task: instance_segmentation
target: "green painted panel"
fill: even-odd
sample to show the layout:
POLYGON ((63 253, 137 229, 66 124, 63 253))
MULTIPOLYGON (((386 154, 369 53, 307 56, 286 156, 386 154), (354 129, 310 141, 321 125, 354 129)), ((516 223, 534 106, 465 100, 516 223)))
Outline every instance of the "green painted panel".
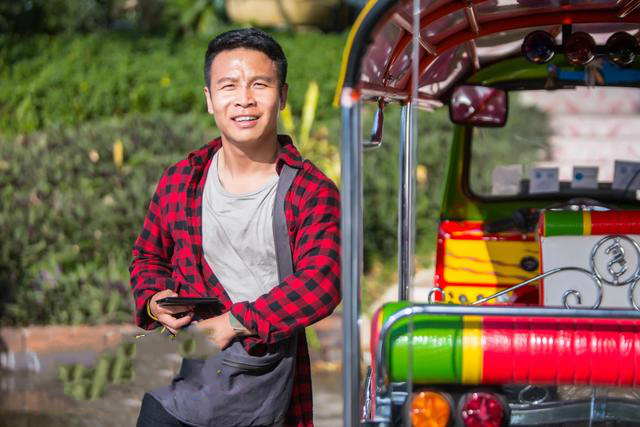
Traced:
POLYGON ((560 211, 546 211, 544 215, 545 227, 545 236, 571 235, 583 235, 583 216, 582 212, 560 211))
MULTIPOLYGON (((414 337, 411 341, 413 361, 413 381, 423 383, 459 383, 462 371, 462 316, 426 315, 415 315, 413 319, 413 326, 410 319, 403 319, 395 324, 386 343, 391 376, 394 381, 405 381, 408 377, 410 336, 414 337), (413 333, 408 333, 412 327, 413 333)), ((384 322, 392 314, 408 306, 406 302, 386 304, 383 308, 384 322)))

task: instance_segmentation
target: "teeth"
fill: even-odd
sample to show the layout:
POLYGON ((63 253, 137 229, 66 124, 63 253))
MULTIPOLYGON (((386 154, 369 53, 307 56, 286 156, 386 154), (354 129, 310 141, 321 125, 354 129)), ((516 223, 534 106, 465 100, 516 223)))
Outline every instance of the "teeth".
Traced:
POLYGON ((257 118, 256 116, 244 116, 240 117, 237 117, 233 120, 240 122, 254 120, 258 119, 257 118))

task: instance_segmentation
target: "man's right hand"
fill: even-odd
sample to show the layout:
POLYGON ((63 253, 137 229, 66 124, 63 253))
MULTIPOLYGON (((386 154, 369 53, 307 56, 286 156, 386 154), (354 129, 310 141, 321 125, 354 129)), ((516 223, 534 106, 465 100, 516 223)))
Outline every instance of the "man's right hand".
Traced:
POLYGON ((172 306, 165 306, 159 305, 156 301, 163 298, 170 297, 176 297, 179 295, 171 290, 166 289, 157 293, 151 298, 149 307, 152 314, 157 318, 159 323, 166 327, 171 333, 175 335, 178 329, 185 325, 189 324, 192 320, 194 313, 194 305, 172 306), (184 313, 183 317, 176 317, 176 315, 180 314, 184 313))

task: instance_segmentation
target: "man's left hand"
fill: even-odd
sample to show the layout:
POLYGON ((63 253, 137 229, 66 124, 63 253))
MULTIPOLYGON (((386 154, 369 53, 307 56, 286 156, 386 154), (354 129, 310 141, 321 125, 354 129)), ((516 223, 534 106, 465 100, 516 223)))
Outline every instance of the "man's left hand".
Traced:
POLYGON ((223 349, 230 345, 237 335, 237 333, 231 325, 229 317, 229 311, 219 316, 213 317, 196 322, 195 326, 203 330, 208 338, 218 344, 223 349))

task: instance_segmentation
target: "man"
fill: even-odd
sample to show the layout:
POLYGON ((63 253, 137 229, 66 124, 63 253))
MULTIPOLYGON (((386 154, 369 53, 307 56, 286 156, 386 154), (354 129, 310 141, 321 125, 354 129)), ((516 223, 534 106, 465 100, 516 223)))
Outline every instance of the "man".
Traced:
MULTIPOLYGON (((162 307, 157 299, 174 296, 213 296, 221 299, 224 314, 201 320, 195 324, 223 349, 238 339, 250 354, 258 354, 267 346, 297 335, 294 381, 285 423, 294 426, 313 426, 310 367, 304 328, 329 315, 340 301, 339 195, 336 186, 310 162, 304 161, 288 137, 277 134, 278 115, 285 105, 288 87, 286 83, 287 61, 281 48, 267 33, 254 29, 243 29, 223 33, 210 42, 205 57, 205 96, 209 113, 214 117, 221 136, 164 171, 152 198, 142 231, 135 243, 130 273, 136 308, 135 323, 146 330, 163 325, 173 333, 194 321, 193 307, 162 307), (296 169, 297 173, 286 195, 284 204, 294 272, 281 282, 278 278, 272 224, 273 193, 284 164, 296 169)), ((145 393, 138 425, 182 425, 145 393)))

